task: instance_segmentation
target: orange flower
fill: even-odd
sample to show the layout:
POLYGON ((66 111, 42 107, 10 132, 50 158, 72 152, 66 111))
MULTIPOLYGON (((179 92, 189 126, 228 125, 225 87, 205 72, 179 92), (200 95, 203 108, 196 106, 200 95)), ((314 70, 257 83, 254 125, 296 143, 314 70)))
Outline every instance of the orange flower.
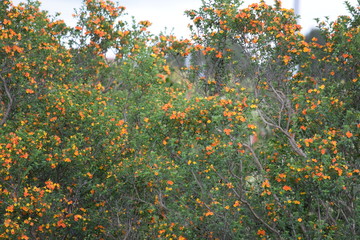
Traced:
POLYGON ((204 19, 200 16, 196 17, 193 21, 194 23, 198 23, 197 22, 202 20, 204 19))
POLYGON ((30 89, 26 89, 26 93, 32 94, 33 92, 34 94, 34 90, 30 89))
POLYGON ((260 228, 257 232, 257 235, 263 236, 267 234, 266 233, 265 230, 261 229, 260 228))
POLYGON ((166 65, 164 66, 163 67, 164 70, 169 76, 171 73, 170 69, 168 65, 166 65))
POLYGON ((283 57, 283 60, 286 66, 288 63, 291 59, 291 57, 286 55, 283 57))
POLYGON ((214 215, 214 213, 210 211, 209 210, 206 214, 205 212, 205 216, 209 216, 214 215))
POLYGON ((13 212, 14 210, 14 205, 11 205, 7 207, 6 210, 8 212, 13 212))
POLYGON ((171 103, 166 103, 163 107, 162 105, 162 110, 167 111, 168 109, 173 107, 171 103))
POLYGON ((226 135, 231 135, 229 134, 233 131, 230 129, 224 129, 224 131, 226 135))
POLYGON ((289 186, 285 185, 284 187, 283 185, 283 190, 287 191, 291 191, 293 189, 289 186))
POLYGON ((106 35, 106 33, 105 32, 98 29, 97 29, 93 32, 100 37, 102 37, 106 35))
POLYGON ((50 180, 45 182, 47 188, 51 190, 54 190, 56 186, 56 184, 55 184, 51 181, 50 180))
POLYGON ((174 184, 174 182, 170 180, 169 181, 168 179, 167 184, 172 185, 174 184))
POLYGON ((9 26, 11 23, 11 21, 7 19, 4 19, 3 22, 4 25, 8 24, 9 26))
POLYGON ((312 50, 306 47, 304 47, 303 52, 310 52, 312 50))
POLYGON ((64 223, 62 219, 58 221, 57 224, 58 227, 66 228, 66 224, 64 223))
POLYGON ((237 199, 233 205, 233 207, 237 207, 240 206, 240 203, 237 199))
POLYGON ((239 18, 243 18, 247 17, 247 14, 245 12, 241 12, 234 17, 239 18))
POLYGON ((29 238, 29 237, 23 234, 22 233, 21 239, 23 239, 28 240, 29 238))
POLYGON ((124 124, 125 123, 124 120, 119 120, 117 124, 116 125, 116 126, 120 126, 124 124))
POLYGON ((4 224, 5 227, 9 227, 11 222, 11 219, 5 219, 4 224))
POLYGON ((93 174, 92 174, 89 172, 85 174, 91 179, 93 178, 93 174))
POLYGON ((49 120, 52 122, 56 121, 57 119, 56 115, 55 117, 53 117, 49 120))
POLYGON ((277 175, 281 178, 286 178, 286 174, 282 173, 281 173, 277 175))
POLYGON ((145 20, 146 21, 140 21, 139 24, 144 26, 147 27, 151 26, 153 24, 149 21, 145 20))
POLYGON ((309 145, 309 143, 313 143, 313 139, 309 138, 311 139, 305 139, 304 141, 306 146, 308 147, 309 145))
POLYGON ((77 221, 78 221, 78 220, 83 218, 81 215, 77 214, 75 215, 74 216, 74 220, 77 221))
POLYGON ((218 52, 216 56, 218 58, 222 58, 222 52, 218 52))
POLYGON ((98 18, 92 21, 92 22, 96 24, 100 23, 101 20, 98 18))
POLYGON ((17 47, 19 46, 14 45, 13 47, 14 51, 21 53, 23 52, 23 48, 17 47))
POLYGON ((263 188, 268 187, 270 187, 270 184, 268 180, 265 180, 262 184, 262 186, 263 188))
POLYGON ((348 131, 347 133, 346 131, 346 136, 349 138, 353 136, 353 134, 352 133, 348 131))

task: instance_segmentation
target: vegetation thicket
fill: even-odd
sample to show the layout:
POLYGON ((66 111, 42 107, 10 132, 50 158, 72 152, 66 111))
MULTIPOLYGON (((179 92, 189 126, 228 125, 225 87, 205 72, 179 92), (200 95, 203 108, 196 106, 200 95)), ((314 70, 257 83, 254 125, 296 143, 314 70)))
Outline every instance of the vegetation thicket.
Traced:
POLYGON ((169 34, 153 35, 146 29, 152 24, 147 21, 129 23, 123 20, 125 8, 106 0, 84 0, 83 7, 76 12, 77 25, 73 28, 41 9, 39 1, 29 0, 16 6, 7 0, 0 3, 0 223, 0 239, 307 239, 357 239, 360 234, 360 217, 359 194, 360 123, 359 92, 360 0, 355 7, 345 1, 349 14, 330 22, 319 22, 318 38, 305 38, 292 10, 282 8, 279 0, 269 6, 263 1, 245 7, 238 0, 203 0, 200 9, 185 11, 191 21, 191 39, 179 39, 169 34), (108 60, 105 54, 112 51, 116 59, 108 60))

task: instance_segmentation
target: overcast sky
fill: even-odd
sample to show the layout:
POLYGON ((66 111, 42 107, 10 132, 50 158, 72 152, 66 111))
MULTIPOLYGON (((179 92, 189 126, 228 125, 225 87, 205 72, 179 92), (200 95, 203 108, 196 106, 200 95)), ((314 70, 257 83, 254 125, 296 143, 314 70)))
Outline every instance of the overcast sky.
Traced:
MULTIPOLYGON (((201 4, 201 0, 119 0, 120 5, 125 6, 129 16, 134 16, 136 20, 148 20, 154 24, 149 30, 156 34, 157 34, 167 28, 167 33, 171 32, 179 37, 183 36, 188 37, 189 33, 187 26, 190 20, 184 15, 184 11, 190 9, 197 9, 201 4)), ((300 0, 300 12, 301 18, 299 23, 303 26, 303 33, 305 34, 317 25, 313 18, 321 18, 328 16, 333 20, 339 15, 347 14, 346 8, 343 0, 300 0)), ((42 8, 49 11, 50 15, 56 12, 62 13, 61 18, 65 20, 69 25, 74 26, 76 21, 72 18, 73 10, 75 8, 80 8, 82 0, 42 0, 42 8)), ((283 6, 287 8, 293 8, 294 4, 294 0, 283 0, 283 6)), ((251 4, 249 3, 260 2, 257 0, 245 0, 244 6, 251 4)), ((352 5, 356 4, 357 0, 348 0, 352 5)), ((13 0, 14 5, 24 0, 13 0)), ((273 0, 266 0, 267 3, 273 3, 273 0)))

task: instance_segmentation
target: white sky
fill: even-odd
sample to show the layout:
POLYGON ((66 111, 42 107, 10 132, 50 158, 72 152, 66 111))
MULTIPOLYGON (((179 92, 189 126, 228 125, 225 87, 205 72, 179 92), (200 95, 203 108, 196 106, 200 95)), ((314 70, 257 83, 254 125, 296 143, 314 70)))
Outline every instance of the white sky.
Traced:
MULTIPOLYGON (((129 15, 128 19, 133 15, 137 21, 144 20, 148 20, 153 23, 153 26, 148 29, 155 34, 157 34, 167 28, 167 33, 173 33, 179 37, 188 37, 189 33, 187 26, 190 20, 184 15, 184 11, 188 9, 197 9, 201 4, 201 0, 119 0, 120 5, 126 7, 126 11, 129 15)), ((300 0, 300 12, 301 18, 299 23, 302 25, 304 34, 308 33, 316 24, 314 18, 318 18, 322 19, 326 16, 329 16, 332 21, 339 15, 347 14, 346 8, 343 0, 300 0)), ((60 18, 64 19, 66 23, 72 26, 75 26, 75 21, 72 17, 74 7, 75 8, 80 8, 82 1, 80 0, 42 0, 42 8, 49 11, 50 15, 60 11, 61 15, 60 18)), ((294 4, 294 0, 283 0, 283 7, 289 8, 293 8, 294 4)), ((256 2, 260 2, 257 0, 245 0, 243 6, 245 7, 250 4, 256 2)), ((353 5, 357 4, 357 0, 348 0, 353 5)), ((13 0, 14 5, 25 0, 13 0)), ((267 3, 273 3, 273 0, 266 0, 267 3)))

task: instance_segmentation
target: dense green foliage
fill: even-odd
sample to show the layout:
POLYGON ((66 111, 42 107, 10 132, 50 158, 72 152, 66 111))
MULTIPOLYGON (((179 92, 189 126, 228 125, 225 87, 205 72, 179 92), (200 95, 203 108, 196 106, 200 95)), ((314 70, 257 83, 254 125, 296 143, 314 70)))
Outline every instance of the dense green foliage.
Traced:
POLYGON ((16 7, 6 0, 0 2, 0 222, 0 239, 308 239, 356 239, 360 234, 359 178, 360 134, 359 82, 360 2, 355 7, 348 4, 349 16, 341 16, 334 22, 319 22, 320 41, 304 38, 292 10, 282 8, 279 0, 273 7, 262 2, 245 7, 237 0, 204 0, 201 9, 185 12, 193 22, 191 39, 178 40, 173 36, 153 36, 147 29, 151 24, 147 21, 129 24, 121 19, 126 9, 106 0, 86 0, 76 15, 79 24, 74 28, 40 10, 40 3, 31 0, 16 7), (109 51, 114 52, 115 60, 108 60, 104 55, 109 51), (185 64, 184 57, 190 58, 190 65, 185 64))

